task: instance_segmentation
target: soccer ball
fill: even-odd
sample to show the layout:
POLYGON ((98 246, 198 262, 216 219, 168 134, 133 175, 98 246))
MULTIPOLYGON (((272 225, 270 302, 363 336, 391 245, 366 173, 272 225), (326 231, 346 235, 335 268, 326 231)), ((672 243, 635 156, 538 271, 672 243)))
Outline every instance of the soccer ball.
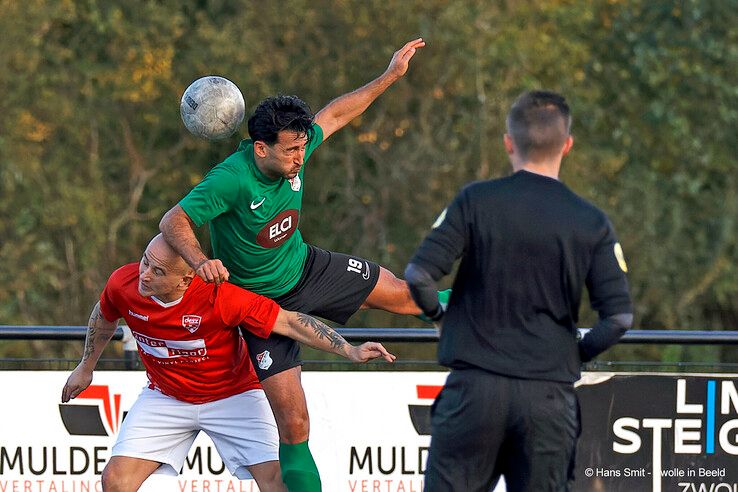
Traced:
POLYGON ((194 135, 212 141, 224 139, 234 134, 243 121, 245 113, 245 105, 243 97, 237 86, 231 81, 219 76, 210 75, 195 80, 185 91, 181 98, 180 111, 182 120, 186 128, 194 135))

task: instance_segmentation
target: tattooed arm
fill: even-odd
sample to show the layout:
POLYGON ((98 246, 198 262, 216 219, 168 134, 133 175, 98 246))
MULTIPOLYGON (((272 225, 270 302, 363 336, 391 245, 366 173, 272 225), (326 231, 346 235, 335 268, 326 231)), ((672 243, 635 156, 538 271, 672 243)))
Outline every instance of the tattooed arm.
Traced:
POLYGON ((93 309, 90 316, 83 355, 81 361, 69 377, 62 391, 62 402, 66 402, 74 398, 91 384, 93 371, 105 347, 113 335, 117 326, 118 322, 111 322, 106 320, 100 312, 100 303, 98 302, 93 309))
POLYGON ((380 343, 372 342, 367 342, 359 346, 354 346, 350 344, 338 333, 324 323, 310 316, 300 313, 281 310, 273 328, 273 332, 289 337, 316 349, 340 355, 354 362, 365 362, 381 357, 390 362, 395 361, 395 356, 389 353, 380 343))

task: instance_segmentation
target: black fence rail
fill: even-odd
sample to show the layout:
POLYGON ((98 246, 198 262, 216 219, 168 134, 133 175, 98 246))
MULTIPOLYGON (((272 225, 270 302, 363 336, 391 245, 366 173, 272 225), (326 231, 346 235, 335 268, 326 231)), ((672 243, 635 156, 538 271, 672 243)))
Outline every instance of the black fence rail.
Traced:
MULTIPOLYGON (((671 344, 694 345, 738 345, 738 331, 684 330, 653 330, 631 329, 623 336, 619 343, 632 344, 671 344)), ((437 342, 439 337, 438 331, 434 328, 335 328, 348 341, 411 342, 437 342)), ((0 340, 84 340, 87 332, 87 326, 23 325, 0 325, 0 340)), ((126 327, 118 327, 111 339, 127 342, 126 327)), ((578 330, 583 336, 590 328, 582 328, 578 330)))
MULTIPOLYGON (((627 332, 621 340, 619 344, 738 345, 738 331, 682 330, 646 330, 634 329, 627 332)), ((434 328, 338 328, 335 330, 350 342, 360 342, 371 340, 386 343, 406 344, 427 343, 437 343, 440 333, 434 328)), ((87 332, 87 326, 49 326, 0 325, 0 340, 84 340, 87 332)), ((644 368, 669 366, 679 369, 695 369, 716 367, 733 372, 738 372, 738 363, 682 362, 661 363, 657 362, 639 362, 593 361, 586 368, 597 370, 618 370, 636 366, 644 368)), ((139 369, 141 365, 138 357, 136 343, 129 329, 124 326, 118 328, 111 339, 120 342, 123 347, 123 360, 115 359, 101 359, 98 369, 139 369)), ((23 368, 63 370, 73 367, 77 360, 48 358, 44 360, 15 358, 17 359, 0 359, 0 368, 23 368)), ((313 359, 309 358, 305 361, 309 368, 314 366, 320 369, 344 368, 351 363, 347 361, 315 358, 321 356, 318 352, 307 350, 307 355, 313 355, 313 359)), ((397 360, 405 368, 417 368, 421 369, 438 368, 434 360, 422 359, 397 360)), ((366 368, 376 370, 385 366, 374 364, 366 368)), ((582 337, 589 329, 582 328, 578 331, 582 337)))

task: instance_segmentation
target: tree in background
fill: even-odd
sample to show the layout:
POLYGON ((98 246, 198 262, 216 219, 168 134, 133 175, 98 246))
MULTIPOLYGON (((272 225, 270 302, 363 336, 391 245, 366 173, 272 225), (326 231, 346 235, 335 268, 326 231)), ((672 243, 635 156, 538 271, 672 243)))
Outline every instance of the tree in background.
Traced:
MULTIPOLYGON (((373 258, 400 272, 421 237, 464 182, 507 175, 509 167, 501 142, 506 111, 514 98, 525 89, 548 88, 567 94, 573 109, 575 149, 564 165, 562 177, 571 188, 608 211, 622 238, 637 310, 636 327, 738 329, 736 257, 736 126, 738 115, 737 0, 629 1, 597 0, 491 2, 286 0, 255 5, 248 1, 159 1, 117 5, 113 2, 0 1, 0 91, 0 217, 0 324, 81 324, 110 272, 119 265, 137 259, 143 244, 156 233, 159 217, 237 144, 238 137, 215 145, 187 135, 177 114, 180 94, 194 79, 207 74, 222 74, 240 85, 249 110, 268 94, 298 94, 315 108, 382 71, 394 47, 417 33, 429 43, 406 78, 394 86, 349 128, 334 136, 311 160, 304 208, 320 208, 321 214, 307 214, 300 230, 312 243, 373 258)), ((351 321, 354 326, 421 326, 415 318, 365 311, 351 321)), ((661 349, 640 347, 626 355, 661 358, 661 349)), ((692 357, 674 348, 662 353, 669 360, 692 357)))
MULTIPOLYGON (((630 278, 641 326, 655 328, 738 329, 737 240, 738 192, 735 173, 738 153, 738 141, 735 130, 738 120, 738 57, 737 2, 696 1, 670 2, 630 1, 624 5, 604 3, 595 8, 583 36, 591 35, 591 60, 587 65, 587 80, 597 90, 590 102, 592 118, 586 121, 585 132, 611 162, 592 183, 596 194, 604 194, 630 253, 630 278)), ((662 354, 666 360, 711 360, 717 355, 718 348, 671 347, 662 354)))

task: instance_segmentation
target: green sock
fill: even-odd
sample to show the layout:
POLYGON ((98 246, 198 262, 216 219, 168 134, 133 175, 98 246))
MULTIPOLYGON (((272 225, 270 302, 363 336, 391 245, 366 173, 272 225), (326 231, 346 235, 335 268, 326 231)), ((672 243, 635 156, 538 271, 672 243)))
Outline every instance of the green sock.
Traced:
POLYGON ((279 452, 279 456, 282 478, 289 492, 322 492, 321 483, 319 473, 316 465, 308 446, 308 441, 296 444, 290 444, 280 443, 279 452))
MULTIPOLYGON (((451 295, 452 289, 445 289, 447 290, 438 291, 438 300, 442 307, 444 311, 447 309, 448 304, 451 295)), ((432 320, 423 313, 416 316, 416 317, 423 321, 428 323, 432 323, 432 320)))

